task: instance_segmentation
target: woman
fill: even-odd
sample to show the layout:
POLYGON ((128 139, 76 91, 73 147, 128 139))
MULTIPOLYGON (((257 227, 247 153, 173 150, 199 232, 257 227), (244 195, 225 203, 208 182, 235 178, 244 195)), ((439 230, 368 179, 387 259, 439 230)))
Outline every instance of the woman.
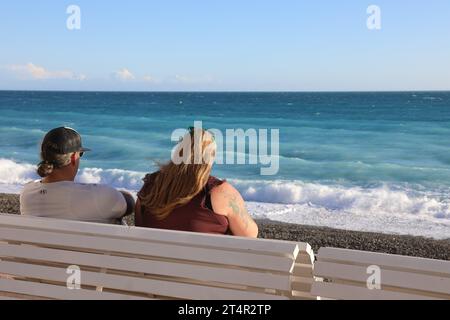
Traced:
POLYGON ((143 187, 139 193, 135 211, 137 226, 142 227, 217 234, 231 234, 236 236, 251 237, 257 238, 258 232, 258 227, 247 211, 244 200, 237 190, 229 183, 210 176, 216 150, 216 145, 212 134, 204 130, 192 128, 177 147, 175 155, 183 157, 184 161, 176 164, 173 160, 166 164, 161 166, 159 171, 145 177, 143 187), (202 161, 197 161, 200 157, 202 161))

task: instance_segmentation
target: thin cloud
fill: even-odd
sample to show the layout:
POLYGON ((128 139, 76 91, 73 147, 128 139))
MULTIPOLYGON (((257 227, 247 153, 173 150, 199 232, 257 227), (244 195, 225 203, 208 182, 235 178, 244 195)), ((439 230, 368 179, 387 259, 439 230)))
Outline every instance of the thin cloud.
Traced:
POLYGON ((123 81, 127 81, 136 79, 136 77, 126 68, 124 68, 114 73, 115 78, 123 81))
POLYGON ((213 78, 209 76, 197 77, 193 77, 182 75, 176 75, 175 77, 175 81, 176 83, 185 84, 206 84, 214 82, 214 80, 213 78))
POLYGON ((82 81, 88 78, 83 74, 77 74, 73 72, 68 70, 60 71, 51 71, 41 66, 36 65, 32 63, 28 63, 24 65, 10 65, 6 66, 6 69, 13 73, 20 79, 46 80, 55 79, 77 80, 82 81))
POLYGON ((156 84, 160 84, 162 81, 161 80, 149 75, 147 75, 143 77, 142 80, 147 83, 156 84))

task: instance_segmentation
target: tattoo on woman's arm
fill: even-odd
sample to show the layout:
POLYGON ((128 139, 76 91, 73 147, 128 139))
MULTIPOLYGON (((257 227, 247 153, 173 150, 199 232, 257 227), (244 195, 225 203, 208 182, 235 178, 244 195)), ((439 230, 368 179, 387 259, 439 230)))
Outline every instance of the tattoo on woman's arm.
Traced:
POLYGON ((247 230, 249 225, 249 215, 245 205, 240 205, 239 201, 237 198, 237 196, 226 193, 225 196, 228 200, 229 206, 232 210, 232 214, 239 216, 244 223, 245 230, 247 230))

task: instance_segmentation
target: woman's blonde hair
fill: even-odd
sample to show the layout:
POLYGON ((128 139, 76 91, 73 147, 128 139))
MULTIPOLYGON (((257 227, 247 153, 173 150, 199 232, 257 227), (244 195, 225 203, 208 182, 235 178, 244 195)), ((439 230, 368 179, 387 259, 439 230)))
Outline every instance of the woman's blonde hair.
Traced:
POLYGON ((216 150, 216 146, 213 135, 209 132, 204 130, 191 128, 189 132, 180 142, 175 149, 174 156, 179 156, 185 160, 180 163, 172 159, 169 163, 160 166, 160 171, 152 182, 150 192, 141 199, 141 202, 147 212, 151 213, 157 220, 163 220, 168 217, 173 210, 188 203, 197 195, 201 192, 206 185, 210 176, 216 150), (201 158, 202 162, 197 160, 201 158))

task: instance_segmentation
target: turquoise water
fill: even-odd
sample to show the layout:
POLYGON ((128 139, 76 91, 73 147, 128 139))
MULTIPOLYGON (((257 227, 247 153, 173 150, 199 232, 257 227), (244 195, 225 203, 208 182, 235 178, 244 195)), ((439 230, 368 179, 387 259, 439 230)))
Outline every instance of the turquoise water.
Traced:
POLYGON ((378 231, 387 229, 382 226, 391 221, 392 232, 411 233, 450 239, 450 92, 356 93, 116 93, 16 92, 0 91, 0 190, 16 190, 27 181, 35 178, 32 165, 38 162, 39 143, 48 129, 63 125, 74 127, 83 135, 85 145, 94 150, 83 160, 79 181, 110 184, 116 187, 132 190, 139 190, 143 174, 155 169, 154 161, 168 160, 173 143, 169 140, 173 129, 191 127, 194 121, 202 120, 205 128, 230 129, 280 129, 280 170, 276 176, 261 176, 258 165, 221 165, 214 168, 214 175, 232 180, 245 197, 256 215, 285 221, 378 231), (360 218, 365 221, 358 224, 360 218))

